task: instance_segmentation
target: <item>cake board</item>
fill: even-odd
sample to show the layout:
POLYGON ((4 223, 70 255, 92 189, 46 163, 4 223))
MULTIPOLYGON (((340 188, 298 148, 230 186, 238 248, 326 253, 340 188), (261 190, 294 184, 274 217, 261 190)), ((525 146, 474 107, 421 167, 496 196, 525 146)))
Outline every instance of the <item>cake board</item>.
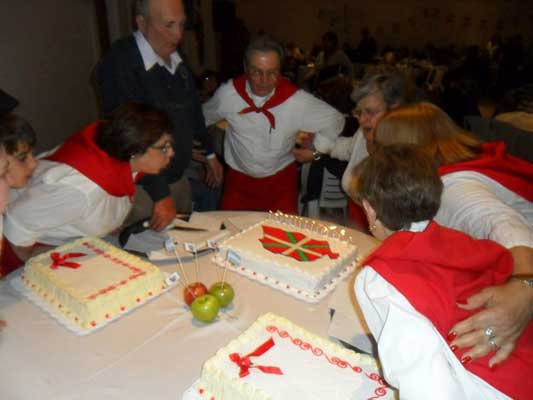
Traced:
POLYGON ((177 286, 179 279, 172 280, 168 279, 170 275, 163 272, 167 282, 168 287, 152 297, 142 300, 133 307, 114 317, 94 327, 86 328, 82 328, 69 319, 54 306, 41 298, 41 297, 31 290, 26 287, 23 282, 21 277, 24 271, 21 269, 13 273, 14 276, 10 279, 9 283, 17 292, 25 297, 47 314, 53 319, 68 330, 77 335, 82 336, 90 334, 104 327, 130 313, 147 303, 150 302, 177 286))
POLYGON ((220 268, 226 268, 230 271, 235 272, 241 275, 289 295, 297 299, 310 303, 318 303, 331 293, 336 287, 338 283, 353 273, 359 261, 358 258, 343 269, 329 282, 317 292, 309 292, 302 289, 296 288, 260 273, 252 270, 241 265, 236 265, 225 259, 218 253, 212 260, 215 265, 220 268))

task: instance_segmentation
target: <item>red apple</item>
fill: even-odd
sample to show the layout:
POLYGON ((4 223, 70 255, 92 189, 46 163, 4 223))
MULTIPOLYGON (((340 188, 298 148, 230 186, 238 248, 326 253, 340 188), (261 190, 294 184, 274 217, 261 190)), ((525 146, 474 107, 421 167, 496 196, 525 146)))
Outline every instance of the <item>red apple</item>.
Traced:
POLYGON ((220 304, 215 296, 208 294, 195 298, 191 306, 191 310, 194 317, 198 320, 204 322, 212 322, 216 318, 220 308, 220 304))
POLYGON ((234 290, 228 283, 224 282, 218 282, 213 284, 209 290, 210 294, 216 297, 219 302, 221 307, 225 307, 231 303, 234 298, 234 290))
POLYGON ((183 297, 187 305, 191 306, 191 305, 195 299, 199 297, 208 293, 207 287, 202 283, 198 282, 194 282, 190 284, 184 289, 183 297))

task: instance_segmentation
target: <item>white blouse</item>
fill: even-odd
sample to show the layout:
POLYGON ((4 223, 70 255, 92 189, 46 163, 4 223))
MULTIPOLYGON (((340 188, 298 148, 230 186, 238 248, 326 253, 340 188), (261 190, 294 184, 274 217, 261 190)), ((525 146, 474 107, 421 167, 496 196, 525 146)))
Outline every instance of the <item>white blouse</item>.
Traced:
POLYGON ((441 206, 435 219, 439 224, 465 232, 478 239, 490 239, 508 248, 519 246, 533 247, 533 203, 511 191, 496 181, 480 173, 469 171, 460 171, 443 176, 444 189, 442 197, 441 206))
POLYGON ((95 183, 68 165, 45 160, 41 160, 32 178, 26 187, 18 190, 13 190, 11 194, 12 199, 6 213, 4 223, 4 235, 12 243, 18 246, 29 246, 37 243, 41 243, 54 246, 63 244, 75 238, 87 236, 103 236, 110 233, 122 224, 131 208, 131 202, 128 196, 119 197, 111 196, 95 183))

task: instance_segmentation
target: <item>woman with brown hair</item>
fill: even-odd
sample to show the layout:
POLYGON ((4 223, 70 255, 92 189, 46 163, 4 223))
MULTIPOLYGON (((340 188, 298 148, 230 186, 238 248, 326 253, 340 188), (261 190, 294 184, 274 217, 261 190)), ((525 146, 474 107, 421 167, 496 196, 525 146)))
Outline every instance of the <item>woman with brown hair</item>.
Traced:
POLYGON ((486 308, 473 316, 455 325, 450 332, 451 346, 472 347, 465 356, 476 359, 496 350, 496 354, 488 361, 491 366, 504 360, 512 353, 518 339, 532 318, 533 236, 533 164, 509 155, 505 151, 505 145, 501 142, 483 144, 468 132, 460 128, 438 107, 429 103, 419 103, 393 109, 381 120, 376 133, 376 141, 380 146, 405 143, 417 145, 432 158, 444 184, 441 205, 435 219, 441 225, 463 231, 478 239, 490 239, 509 249, 514 259, 513 275, 522 279, 513 279, 504 285, 488 288, 469 298, 466 305, 459 305, 466 309, 486 308))

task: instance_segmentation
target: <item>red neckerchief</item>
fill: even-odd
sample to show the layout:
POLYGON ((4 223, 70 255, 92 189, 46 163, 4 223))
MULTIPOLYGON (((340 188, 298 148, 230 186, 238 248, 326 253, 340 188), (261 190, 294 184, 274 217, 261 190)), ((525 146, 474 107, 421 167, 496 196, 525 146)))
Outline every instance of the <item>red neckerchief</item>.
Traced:
POLYGON ((525 160, 510 155, 506 153, 504 142, 492 142, 483 144, 483 154, 479 157, 475 159, 441 166, 438 173, 442 176, 453 172, 462 171, 473 171, 481 173, 498 182, 510 190, 521 196, 529 201, 533 201, 533 164, 525 160))
POLYGON ((237 92, 248 105, 249 106, 240 111, 240 114, 244 114, 252 112, 263 113, 269 121, 272 129, 275 129, 275 116, 268 110, 281 104, 293 95, 293 94, 299 89, 287 79, 282 77, 279 80, 274 93, 271 98, 267 100, 263 106, 257 107, 246 91, 246 85, 247 79, 246 75, 241 75, 240 77, 233 79, 233 84, 237 92))
MULTIPOLYGON (((463 310, 456 305, 457 301, 464 303, 469 296, 478 292, 485 287, 505 283, 513 270, 513 260, 511 254, 500 245, 489 240, 476 240, 462 232, 440 226, 432 221, 424 232, 399 231, 388 237, 364 262, 375 270, 390 284, 403 294, 415 309, 429 319, 444 338, 454 324, 476 312, 463 310)), ((488 366, 488 360, 492 357, 493 353, 465 365, 466 368, 500 390, 514 398, 519 398, 525 389, 516 387, 516 376, 524 376, 533 366, 533 324, 530 324, 519 341, 514 353, 493 372, 488 366)), ((457 354, 460 358, 466 350, 458 350, 457 354)))
POLYGON ((109 194, 113 196, 120 197, 127 196, 131 198, 135 192, 135 184, 132 175, 132 171, 129 163, 121 161, 111 157, 97 146, 94 140, 100 128, 100 122, 94 122, 68 138, 62 146, 53 154, 46 159, 69 165, 98 185, 109 194))

